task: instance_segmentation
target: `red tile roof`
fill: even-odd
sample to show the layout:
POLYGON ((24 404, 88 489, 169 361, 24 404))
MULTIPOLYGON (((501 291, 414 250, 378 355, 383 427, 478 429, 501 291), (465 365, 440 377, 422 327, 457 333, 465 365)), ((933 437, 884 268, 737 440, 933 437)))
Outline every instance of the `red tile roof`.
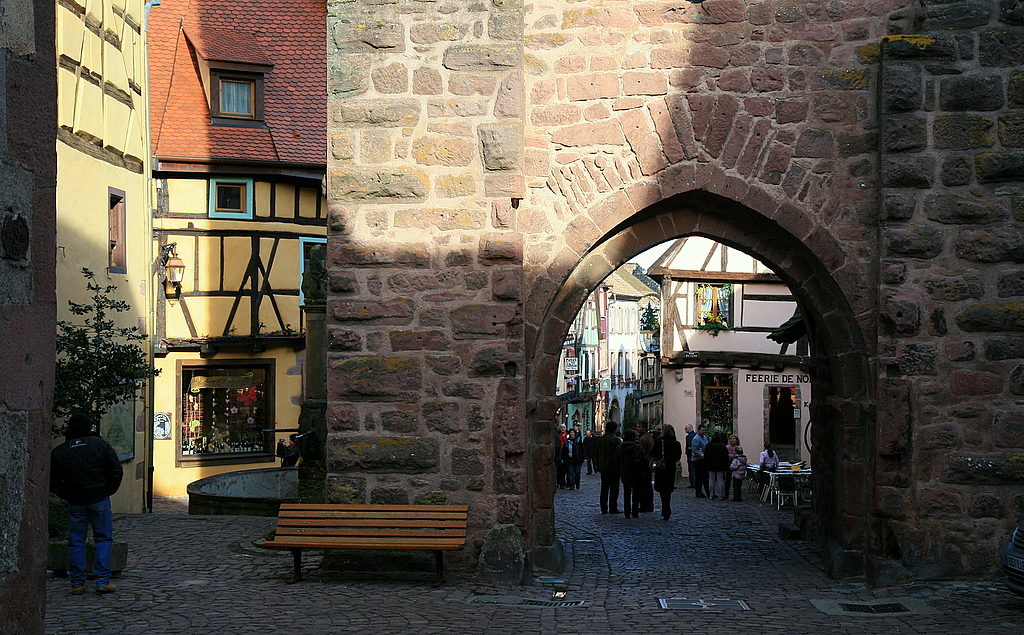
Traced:
POLYGON ((326 3, 322 0, 165 0, 151 9, 149 23, 150 78, 153 151, 158 158, 175 157, 252 160, 326 164, 326 3), (265 128, 212 126, 196 54, 196 47, 210 60, 274 65, 264 78, 265 128))
POLYGON ((243 63, 265 65, 273 65, 273 61, 267 55, 262 46, 253 34, 194 25, 185 28, 185 33, 189 41, 200 55, 205 59, 211 61, 239 62, 243 63))

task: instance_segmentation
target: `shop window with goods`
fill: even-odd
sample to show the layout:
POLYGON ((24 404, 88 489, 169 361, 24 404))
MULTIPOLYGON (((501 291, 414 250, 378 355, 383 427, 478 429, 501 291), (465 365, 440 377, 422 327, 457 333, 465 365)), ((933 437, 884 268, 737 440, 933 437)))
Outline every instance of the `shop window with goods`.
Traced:
POLYGON ((181 399, 181 457, 185 459, 225 457, 245 453, 271 453, 269 429, 274 420, 272 413, 273 407, 269 382, 272 372, 267 365, 250 365, 222 365, 184 366, 181 371, 182 394, 181 399))

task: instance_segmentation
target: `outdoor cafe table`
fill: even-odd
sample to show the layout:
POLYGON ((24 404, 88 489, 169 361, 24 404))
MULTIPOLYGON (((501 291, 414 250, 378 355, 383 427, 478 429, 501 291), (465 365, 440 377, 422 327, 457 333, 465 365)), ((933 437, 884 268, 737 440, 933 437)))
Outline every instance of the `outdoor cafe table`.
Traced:
MULTIPOLYGON (((803 486, 807 488, 807 482, 811 475, 811 469, 802 469, 797 472, 785 467, 778 471, 771 471, 765 472, 769 479, 768 486, 763 488, 761 494, 760 499, 763 503, 768 500, 771 491, 777 488, 776 481, 779 476, 792 476, 798 479, 798 481, 804 481, 803 486)), ((750 478, 757 480, 761 472, 759 464, 748 464, 748 469, 750 478)))

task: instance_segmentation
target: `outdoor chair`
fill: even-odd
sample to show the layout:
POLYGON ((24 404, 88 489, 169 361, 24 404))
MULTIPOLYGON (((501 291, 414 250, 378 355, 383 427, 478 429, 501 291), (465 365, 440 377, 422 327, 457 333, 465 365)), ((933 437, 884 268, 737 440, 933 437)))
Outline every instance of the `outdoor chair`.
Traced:
POLYGON ((796 505, 797 495, 796 477, 790 476, 777 476, 775 480, 775 486, 771 493, 775 500, 777 509, 780 509, 787 499, 792 505, 796 505))

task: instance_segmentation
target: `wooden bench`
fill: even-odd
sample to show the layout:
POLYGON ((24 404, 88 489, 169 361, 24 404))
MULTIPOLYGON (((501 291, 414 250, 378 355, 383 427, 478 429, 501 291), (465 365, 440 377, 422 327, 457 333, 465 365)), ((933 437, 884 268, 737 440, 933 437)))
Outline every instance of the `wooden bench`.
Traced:
POLYGON ((431 550, 435 553, 438 585, 444 581, 443 551, 463 549, 466 541, 468 505, 379 505, 357 504, 305 504, 283 503, 280 508, 274 540, 263 542, 266 547, 290 549, 293 555, 294 576, 291 582, 301 581, 301 558, 303 549, 431 550))

